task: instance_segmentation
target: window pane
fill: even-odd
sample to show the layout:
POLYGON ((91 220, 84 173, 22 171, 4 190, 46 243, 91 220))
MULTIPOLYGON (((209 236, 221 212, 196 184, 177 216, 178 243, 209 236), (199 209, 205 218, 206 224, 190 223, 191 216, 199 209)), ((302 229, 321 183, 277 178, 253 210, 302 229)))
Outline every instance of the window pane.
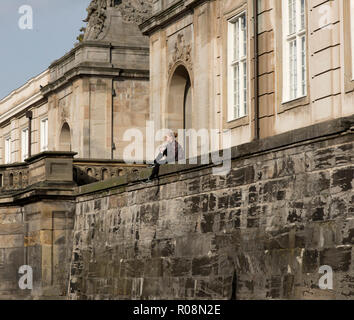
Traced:
POLYGON ((289 47, 290 56, 289 58, 290 72, 290 98, 292 99, 296 98, 297 94, 297 45, 296 40, 289 42, 290 49, 289 47))
POLYGON ((245 14, 241 17, 242 23, 243 39, 243 56, 246 56, 247 52, 247 35, 246 20, 246 16, 245 14))
POLYGON ((243 104, 242 116, 245 116, 247 112, 246 107, 247 109, 247 65, 245 61, 243 64, 243 95, 244 99, 243 104))
POLYGON ((48 147, 48 119, 45 119, 41 121, 41 151, 47 151, 48 147))
POLYGON ((28 133, 29 135, 28 129, 24 129, 22 132, 22 142, 21 158, 22 162, 26 159, 28 158, 28 133))
POLYGON ((295 0, 287 0, 290 2, 288 3, 289 9, 289 34, 291 34, 295 33, 296 29, 296 4, 295 0))
POLYGON ((229 37, 231 44, 229 51, 229 69, 228 73, 229 77, 228 84, 229 92, 228 105, 228 120, 230 121, 239 118, 245 114, 247 103, 247 25, 246 14, 244 13, 230 21, 229 31, 233 33, 229 37))
POLYGON ((306 38, 304 37, 302 37, 301 42, 301 51, 302 55, 301 60, 302 80, 302 94, 303 96, 306 95, 306 38))
POLYGON ((238 18, 235 24, 235 35, 234 40, 235 38, 234 47, 234 60, 239 60, 239 40, 240 34, 239 21, 238 18))
POLYGON ((282 14, 284 18, 282 25, 284 31, 283 34, 283 101, 293 100, 306 95, 307 91, 307 66, 306 27, 306 19, 307 15, 306 10, 306 0, 287 0, 282 8, 282 14))
POLYGON ((240 79, 239 65, 238 62, 234 68, 234 118, 238 118, 239 116, 240 98, 240 83, 239 79, 240 79))
POLYGON ((11 139, 9 138, 5 140, 5 164, 7 164, 11 163, 11 139))
POLYGON ((301 29, 303 30, 305 27, 305 0, 301 0, 301 29))

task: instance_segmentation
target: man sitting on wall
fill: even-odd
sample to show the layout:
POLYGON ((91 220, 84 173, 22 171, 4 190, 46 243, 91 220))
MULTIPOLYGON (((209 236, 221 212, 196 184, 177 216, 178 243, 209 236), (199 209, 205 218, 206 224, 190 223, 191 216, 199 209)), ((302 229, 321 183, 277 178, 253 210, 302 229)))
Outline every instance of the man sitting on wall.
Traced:
POLYGON ((180 144, 176 140, 177 134, 170 130, 165 137, 167 143, 160 148, 160 152, 154 161, 154 164, 152 172, 149 178, 144 182, 149 182, 155 178, 158 178, 159 171, 160 165, 168 163, 176 163, 180 160, 184 159, 185 155, 184 156, 184 151, 180 144))

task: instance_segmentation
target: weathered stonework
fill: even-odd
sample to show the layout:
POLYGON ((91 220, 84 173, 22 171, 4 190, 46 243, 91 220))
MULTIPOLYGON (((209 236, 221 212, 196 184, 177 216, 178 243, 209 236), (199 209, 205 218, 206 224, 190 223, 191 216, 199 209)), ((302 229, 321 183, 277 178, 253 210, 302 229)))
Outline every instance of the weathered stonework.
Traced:
POLYGON ((352 299, 354 295, 353 287, 354 271, 354 199, 353 195, 354 175, 354 146, 352 133, 321 139, 302 141, 309 133, 317 133, 316 127, 285 136, 259 142, 257 150, 250 143, 232 152, 239 155, 232 162, 232 171, 226 176, 213 176, 210 167, 197 167, 182 172, 167 168, 159 185, 124 184, 101 193, 89 188, 82 189, 77 199, 70 287, 70 299, 317 299, 352 299), (319 286, 319 268, 324 265, 332 266, 334 273, 334 290, 321 290, 319 286), (296 143, 288 147, 282 147, 286 141, 296 143))
POLYGON ((192 71, 193 69, 193 65, 191 51, 192 49, 190 44, 185 44, 185 39, 183 34, 178 34, 174 48, 174 52, 171 58, 168 69, 170 75, 172 71, 174 66, 179 63, 182 63, 188 66, 189 70, 192 71))
POLYGON ((353 101, 353 83, 347 75, 348 63, 346 2, 335 0, 330 3, 332 28, 317 24, 319 12, 329 3, 308 2, 306 17, 308 24, 308 96, 285 104, 282 100, 281 14, 282 1, 258 1, 258 52, 254 52, 253 1, 237 0, 156 0, 147 1, 125 0, 93 0, 88 10, 88 25, 83 41, 63 57, 52 63, 49 69, 0 101, 0 162, 5 163, 5 139, 11 138, 11 165, 0 165, 0 298, 27 299, 353 299, 354 293, 353 101), (232 171, 226 176, 212 176, 213 165, 191 165, 161 166, 159 183, 142 184, 141 179, 148 177, 151 171, 118 162, 128 142, 123 139, 124 132, 132 127, 145 132, 147 120, 152 120, 157 128, 218 129, 220 136, 228 128, 232 133, 232 171), (228 20, 242 11, 247 11, 247 38, 249 73, 248 116, 229 123, 226 118, 227 86, 228 20), (260 140, 254 138, 255 111, 252 68, 256 53, 259 59, 258 91, 260 140), (34 269, 34 290, 21 291, 18 286, 19 268, 28 264, 34 269), (330 265, 334 272, 334 290, 320 290, 319 285, 319 267, 330 265), (72 152, 40 152, 41 121, 48 118, 49 126, 48 148, 52 151, 76 151, 80 159, 72 152), (23 162, 21 131, 30 125, 32 157, 23 162))
POLYGON ((149 185, 139 182, 150 174, 150 170, 138 168, 136 172, 78 187, 73 176, 75 165, 74 154, 66 152, 47 152, 28 159, 28 185, 24 188, 10 190, 0 193, 0 299, 266 299, 353 299, 354 258, 354 166, 353 117, 335 120, 232 148, 232 171, 226 176, 212 175, 213 165, 169 165, 160 167, 161 179, 149 185), (30 265, 33 269, 34 290, 20 290, 18 286, 20 275, 18 271, 21 265, 30 265), (324 265, 332 266, 334 274, 334 290, 320 290, 319 285, 319 268, 324 265))
POLYGON ((113 26, 111 25, 121 21, 127 23, 138 25, 151 16, 152 7, 151 0, 140 1, 136 0, 92 0, 87 10, 88 15, 84 22, 87 22, 87 26, 84 35, 83 40, 107 40, 107 31, 113 26), (118 20, 116 19, 119 12, 118 20))

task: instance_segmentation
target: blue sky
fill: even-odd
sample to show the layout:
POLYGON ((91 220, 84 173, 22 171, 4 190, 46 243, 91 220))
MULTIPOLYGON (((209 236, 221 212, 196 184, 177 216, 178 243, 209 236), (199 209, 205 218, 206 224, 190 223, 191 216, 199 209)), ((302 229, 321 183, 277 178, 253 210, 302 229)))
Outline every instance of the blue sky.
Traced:
POLYGON ((22 85, 29 79, 39 74, 43 71, 55 60, 59 58, 72 49, 80 32, 79 29, 85 25, 82 21, 86 18, 86 9, 91 0, 0 0, 0 99, 8 94, 22 85), (21 30, 18 25, 19 20, 22 15, 18 12, 21 5, 30 5, 33 10, 33 30, 21 30))

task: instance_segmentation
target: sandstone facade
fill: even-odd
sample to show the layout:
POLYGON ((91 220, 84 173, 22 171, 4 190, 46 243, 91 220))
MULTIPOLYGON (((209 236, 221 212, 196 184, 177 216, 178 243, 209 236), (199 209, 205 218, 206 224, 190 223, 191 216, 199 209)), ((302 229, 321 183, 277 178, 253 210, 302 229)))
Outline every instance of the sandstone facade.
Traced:
POLYGON ((227 0, 155 0, 150 2, 93 0, 88 10, 87 27, 81 43, 39 75, 0 102, 0 298, 21 299, 353 299, 354 260, 353 135, 354 93, 350 31, 349 1, 306 1, 307 95, 285 103, 283 97, 282 6, 280 1, 258 1, 258 29, 256 35, 253 28, 255 1, 227 0), (231 171, 224 175, 213 175, 214 164, 194 164, 161 166, 161 179, 149 185, 140 183, 151 173, 144 165, 122 163, 124 131, 134 127, 144 132, 147 120, 152 120, 157 128, 217 129, 220 143, 226 130, 232 130, 231 171), (227 121, 227 23, 241 12, 245 12, 247 26, 247 115, 234 121, 227 121), (19 269, 23 264, 33 267, 34 290, 21 290, 18 285, 19 269), (334 285, 333 290, 322 290, 319 285, 320 267, 327 265, 333 269, 334 285), (21 131, 30 126, 30 156, 23 162, 21 131), (48 118, 48 150, 41 153, 41 121, 48 118), (5 165, 5 143, 11 141, 11 161, 5 165), (258 60, 257 87, 255 80, 255 60, 258 60), (323 20, 321 14, 328 9, 332 13, 323 20), (253 51, 257 34, 258 53, 253 51), (259 123, 259 138, 254 128, 259 123))

